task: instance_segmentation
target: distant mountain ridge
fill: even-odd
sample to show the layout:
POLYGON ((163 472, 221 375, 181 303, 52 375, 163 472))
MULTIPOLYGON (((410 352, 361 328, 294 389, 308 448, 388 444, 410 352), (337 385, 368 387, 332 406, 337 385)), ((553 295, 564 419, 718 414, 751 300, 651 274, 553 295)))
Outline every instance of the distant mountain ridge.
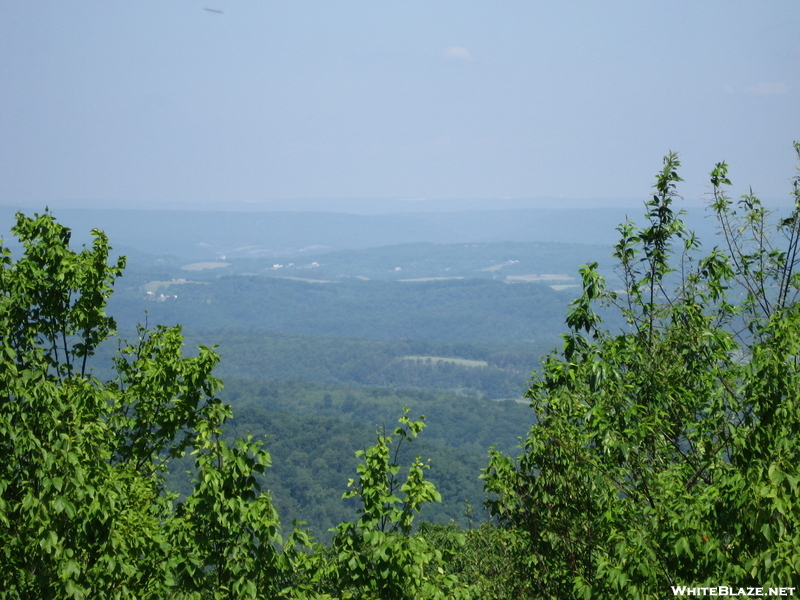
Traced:
MULTIPOLYGON (((372 248, 407 243, 430 242, 439 244, 493 242, 554 242, 611 245, 616 241, 615 228, 628 217, 641 223, 641 208, 617 207, 613 208, 554 208, 436 212, 407 212, 371 215, 327 212, 226 212, 170 210, 60 209, 53 212, 59 221, 73 229, 74 241, 79 244, 90 242, 90 229, 97 228, 106 232, 116 248, 129 247, 151 254, 170 254, 190 259, 205 260, 239 256, 264 256, 297 253, 310 248, 316 251, 372 248)), ((705 210, 697 207, 686 216, 687 224, 708 244, 713 239, 714 227, 705 210)), ((13 224, 14 207, 1 207, 0 212, 0 231, 7 231, 13 224)), ((27 214, 35 211, 23 209, 27 214)))

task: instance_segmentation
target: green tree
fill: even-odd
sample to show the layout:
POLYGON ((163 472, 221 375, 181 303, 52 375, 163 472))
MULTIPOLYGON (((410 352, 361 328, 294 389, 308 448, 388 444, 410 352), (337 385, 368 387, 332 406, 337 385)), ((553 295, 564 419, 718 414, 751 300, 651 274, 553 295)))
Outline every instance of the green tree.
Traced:
POLYGON ((69 249, 70 232, 47 213, 31 219, 19 214, 13 232, 23 244, 23 253, 15 262, 7 248, 0 246, 0 511, 0 599, 117 598, 264 598, 280 591, 289 555, 280 550, 276 514, 254 478, 269 462, 269 457, 252 439, 227 446, 218 435, 231 410, 215 396, 222 384, 210 374, 219 359, 212 349, 200 346, 198 357, 183 357, 180 328, 140 329, 138 341, 121 349, 115 361, 117 378, 102 383, 88 370, 88 359, 116 326, 105 313, 106 303, 126 261, 108 262, 110 248, 105 234, 95 229, 93 248, 75 252, 69 249), (193 493, 177 508, 162 479, 167 460, 189 450, 196 454, 197 479, 193 493))
POLYGON ((516 461, 494 451, 485 475, 491 510, 504 526, 518 532, 527 552, 535 598, 652 598, 672 596, 671 586, 800 586, 800 369, 800 306, 795 301, 800 284, 797 268, 800 233, 800 177, 794 178, 794 209, 771 229, 770 214, 751 192, 734 205, 724 190, 730 183, 724 162, 713 169, 711 209, 719 220, 724 244, 699 258, 700 243, 685 227, 673 207, 680 163, 676 153, 666 156, 651 199, 646 203, 648 224, 640 228, 629 222, 620 227, 621 238, 614 250, 624 291, 610 292, 592 264, 582 268, 583 294, 570 307, 562 352, 547 355, 527 394, 537 419, 524 442, 524 452, 516 461), (597 303, 622 311, 629 328, 616 334, 606 329, 594 307, 597 303))
POLYGON ((298 596, 312 598, 348 598, 368 600, 392 600, 468 598, 468 590, 452 574, 445 574, 443 554, 422 535, 412 533, 413 522, 423 503, 442 501, 433 484, 423 478, 428 465, 418 455, 407 469, 403 483, 399 478, 401 468, 398 462, 398 452, 403 442, 411 442, 425 426, 423 420, 411 421, 406 408, 397 428, 389 435, 382 429, 378 430, 376 444, 355 454, 364 460, 357 468, 359 478, 350 480, 343 498, 359 498, 361 506, 357 523, 344 522, 334 529, 335 533, 330 549, 317 546, 315 554, 308 558, 306 568, 309 575, 303 585, 298 586, 298 596))
POLYGON ((454 524, 444 525, 421 523, 420 534, 445 557, 445 572, 455 576, 461 581, 469 583, 469 597, 478 600, 521 600, 535 597, 525 540, 521 538, 521 532, 486 521, 478 527, 463 531, 454 524))

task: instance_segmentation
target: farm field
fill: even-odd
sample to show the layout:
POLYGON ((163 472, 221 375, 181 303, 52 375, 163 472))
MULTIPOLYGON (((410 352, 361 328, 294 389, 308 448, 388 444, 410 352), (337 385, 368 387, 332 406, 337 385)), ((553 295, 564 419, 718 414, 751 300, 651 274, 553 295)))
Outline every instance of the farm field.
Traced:
POLYGON ((166 291, 172 286, 179 286, 185 284, 195 284, 208 283, 206 282, 202 282, 178 279, 180 280, 158 281, 156 280, 147 282, 141 286, 142 291, 148 294, 155 294, 161 291, 166 291))
POLYGON ((230 263, 223 262, 217 261, 206 261, 204 262, 197 262, 182 266, 181 269, 191 271, 199 271, 209 269, 217 269, 226 267, 230 266, 230 263))
POLYGON ((450 363, 467 367, 487 367, 489 366, 488 362, 481 360, 474 360, 458 358, 453 358, 434 356, 403 356, 402 360, 425 362, 431 361, 429 362, 433 364, 450 363))

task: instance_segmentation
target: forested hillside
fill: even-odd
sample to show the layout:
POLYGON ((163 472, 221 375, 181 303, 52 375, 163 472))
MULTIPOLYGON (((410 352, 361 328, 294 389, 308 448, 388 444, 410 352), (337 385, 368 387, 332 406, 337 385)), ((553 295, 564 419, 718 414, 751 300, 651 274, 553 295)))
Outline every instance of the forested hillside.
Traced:
POLYGON ((156 322, 172 324, 183 323, 187 330, 227 327, 268 330, 295 334, 392 339, 416 338, 437 340, 490 341, 529 341, 545 338, 552 342, 560 328, 559 315, 576 292, 557 292, 542 284, 512 284, 480 279, 420 282, 393 282, 367 281, 319 284, 268 277, 223 277, 211 283, 184 284, 172 292, 176 297, 148 303, 138 294, 123 294, 111 304, 121 323, 131 326, 142 320, 145 309, 156 322))
MULTIPOLYGON (((442 495, 442 503, 423 506, 422 516, 427 521, 444 525, 452 522, 467 527, 472 519, 478 523, 485 521, 483 485, 479 475, 488 458, 488 448, 493 447, 512 455, 517 455, 519 442, 529 428, 530 412, 527 402, 497 401, 437 393, 376 387, 355 389, 342 386, 319 386, 298 381, 245 381, 226 379, 220 398, 234 407, 235 417, 229 421, 226 430, 228 439, 250 435, 265 440, 265 448, 272 455, 273 467, 266 472, 263 483, 286 524, 296 519, 305 521, 316 538, 329 541, 329 530, 340 522, 357 518, 354 503, 342 503, 340 490, 351 476, 357 464, 355 452, 370 446, 376 426, 392 429, 398 415, 406 406, 415 414, 425 414, 428 425, 423 440, 403 451, 401 463, 406 464, 414 457, 409 452, 421 453, 432 461, 428 476, 442 495)), ((173 489, 185 494, 191 490, 190 477, 185 475, 192 463, 188 458, 173 465, 169 481, 173 489)))
POLYGON ((302 336, 243 330, 213 330, 186 334, 189 345, 217 343, 223 360, 219 373, 226 379, 261 380, 300 380, 323 385, 372 386, 387 386, 397 389, 439 390, 494 399, 521 399, 532 371, 541 356, 554 346, 541 343, 493 343, 432 341, 428 340, 372 340, 315 336, 302 336))
MULTIPOLYGON (((377 424, 389 426, 405 405, 429 418, 424 453, 433 459, 430 476, 442 493, 442 505, 424 507, 425 518, 433 522, 466 524, 485 519, 480 471, 491 445, 512 454, 530 424, 529 408, 522 398, 539 357, 557 345, 562 313, 575 290, 553 291, 548 285, 565 279, 512 284, 491 280, 499 272, 517 266, 517 261, 503 260, 494 267, 494 256, 521 256, 524 265, 577 266, 579 254, 592 248, 574 245, 565 254, 564 246, 510 245, 435 246, 430 244, 389 248, 382 252, 340 253, 333 262, 359 273, 366 267, 358 261, 367 259, 377 263, 428 258, 443 274, 447 264, 480 278, 424 282, 344 280, 322 284, 278 278, 274 272, 258 276, 246 275, 247 268, 262 270, 271 262, 255 259, 232 261, 238 275, 219 275, 214 270, 180 271, 180 261, 138 255, 109 303, 122 333, 102 345, 89 364, 98 377, 114 376, 109 368, 120 339, 136 339, 132 327, 137 321, 182 323, 188 352, 199 344, 216 345, 222 361, 216 372, 225 382, 219 398, 237 407, 253 407, 247 420, 254 434, 268 433, 266 446, 277 463, 264 480, 282 516, 305 520, 318 539, 330 539, 329 529, 342 520, 355 518, 355 512, 335 494, 322 494, 318 479, 323 471, 328 481, 346 482, 354 466, 354 451, 365 447, 377 424), (311 459, 305 446, 315 441, 336 451, 311 459), (284 430, 305 429, 305 435, 285 438, 284 430), (542 340, 520 338, 543 330, 542 340), (183 281, 175 275, 193 276, 198 282, 183 281), (270 429, 277 420, 288 426, 270 429), (475 333, 486 330, 485 342, 475 333)), ((188 494, 190 478, 183 476, 191 461, 185 460, 173 466, 170 481, 174 488, 188 494)), ((240 430, 239 417, 229 425, 240 430)))

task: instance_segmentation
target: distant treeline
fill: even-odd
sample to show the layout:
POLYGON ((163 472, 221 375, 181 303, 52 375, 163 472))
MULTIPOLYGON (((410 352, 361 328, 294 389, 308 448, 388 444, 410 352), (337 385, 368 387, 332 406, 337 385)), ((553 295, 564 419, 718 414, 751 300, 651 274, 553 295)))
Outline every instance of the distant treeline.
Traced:
POLYGON ((575 293, 569 290, 558 292, 542 284, 506 284, 498 281, 475 279, 419 282, 354 281, 331 284, 320 284, 258 276, 234 276, 200 284, 186 283, 169 289, 173 296, 163 301, 148 301, 140 290, 122 286, 109 304, 123 330, 143 321, 147 310, 148 321, 169 324, 181 323, 187 331, 230 327, 268 330, 287 333, 375 339, 421 339, 487 341, 548 341, 551 346, 563 327, 562 314, 575 293))

